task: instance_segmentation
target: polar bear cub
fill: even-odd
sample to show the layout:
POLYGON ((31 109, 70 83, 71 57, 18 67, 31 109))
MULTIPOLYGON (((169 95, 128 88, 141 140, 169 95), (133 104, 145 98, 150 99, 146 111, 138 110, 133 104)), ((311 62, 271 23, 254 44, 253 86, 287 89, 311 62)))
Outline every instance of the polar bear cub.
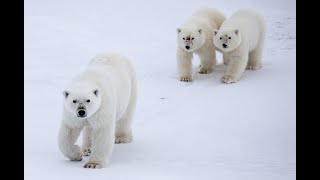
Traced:
POLYGON ((71 160, 78 161, 82 160, 82 156, 91 155, 88 162, 83 166, 86 168, 101 168, 106 166, 109 162, 113 149, 113 143, 128 143, 132 141, 132 131, 131 126, 136 104, 137 92, 137 85, 135 71, 127 58, 117 54, 105 54, 94 57, 89 64, 86 70, 74 78, 64 92, 64 100, 62 121, 58 138, 60 151, 71 160), (75 142, 83 129, 83 144, 81 149, 75 142))
POLYGON ((177 61, 179 77, 181 81, 192 81, 192 63, 193 53, 200 55, 201 65, 199 73, 204 74, 210 73, 216 65, 216 55, 215 48, 212 41, 213 34, 212 30, 220 28, 221 25, 226 18, 222 13, 217 10, 208 8, 202 8, 197 11, 190 17, 181 25, 177 29, 177 42, 178 46, 177 51, 177 61))
POLYGON ((222 24, 219 30, 213 30, 214 34, 213 40, 215 47, 221 50, 223 54, 223 60, 227 67, 225 74, 221 79, 222 82, 227 83, 233 83, 239 80, 242 74, 246 68, 251 70, 255 70, 261 68, 262 64, 261 62, 264 43, 265 35, 265 25, 263 17, 258 13, 248 9, 241 9, 235 13, 227 20, 222 24))

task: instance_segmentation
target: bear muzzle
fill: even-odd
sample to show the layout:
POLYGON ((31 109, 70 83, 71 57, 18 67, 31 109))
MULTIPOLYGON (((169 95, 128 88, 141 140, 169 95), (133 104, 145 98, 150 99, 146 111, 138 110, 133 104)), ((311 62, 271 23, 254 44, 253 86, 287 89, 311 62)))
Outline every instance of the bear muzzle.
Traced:
POLYGON ((83 118, 85 118, 87 115, 85 108, 81 107, 79 108, 78 108, 77 112, 77 116, 83 118))

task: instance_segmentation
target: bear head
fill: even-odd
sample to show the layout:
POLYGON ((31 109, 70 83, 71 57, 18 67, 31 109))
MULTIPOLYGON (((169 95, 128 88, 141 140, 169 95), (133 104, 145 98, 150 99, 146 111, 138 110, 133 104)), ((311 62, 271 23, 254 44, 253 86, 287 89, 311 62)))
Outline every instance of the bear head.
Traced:
POLYGON ((202 28, 198 28, 182 27, 181 28, 177 28, 177 38, 178 46, 182 49, 188 52, 192 52, 202 47, 206 40, 206 36, 202 28))
POLYGON ((241 38, 239 29, 233 29, 221 30, 214 29, 213 32, 213 42, 216 48, 220 49, 223 52, 229 52, 235 49, 239 46, 241 42, 241 38))
POLYGON ((65 110, 77 118, 88 118, 94 114, 99 108, 101 104, 101 94, 99 88, 78 87, 74 88, 63 91, 64 99, 65 99, 64 104, 64 106, 65 110))

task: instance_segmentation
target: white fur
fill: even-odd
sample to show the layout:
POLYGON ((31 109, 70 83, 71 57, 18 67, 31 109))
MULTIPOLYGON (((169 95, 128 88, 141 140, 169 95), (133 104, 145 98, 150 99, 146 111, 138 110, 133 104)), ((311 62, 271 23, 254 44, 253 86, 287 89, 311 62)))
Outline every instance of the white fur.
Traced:
POLYGON ((129 61, 123 56, 115 54, 107 54, 97 56, 92 60, 85 71, 77 76, 64 91, 64 100, 63 116, 59 136, 59 148, 64 155, 71 160, 82 160, 82 155, 91 155, 89 160, 84 167, 87 168, 98 168, 105 167, 108 163, 113 150, 113 143, 128 143, 132 141, 132 132, 131 127, 133 115, 135 110, 137 91, 137 85, 135 72, 129 61), (83 128, 84 130, 82 149, 78 146, 75 143, 83 128), (79 108, 86 111, 86 117, 78 117, 79 108), (90 102, 86 102, 89 98, 90 102), (76 103, 72 102, 76 99, 76 103))
POLYGON ((225 19, 225 17, 222 13, 217 10, 208 8, 202 8, 197 11, 182 24, 177 30, 177 41, 178 45, 177 52, 177 61, 180 81, 192 81, 192 63, 193 53, 200 55, 201 65, 199 73, 204 74, 210 73, 214 68, 216 64, 216 55, 214 46, 212 40, 213 34, 212 30, 219 28, 225 19), (188 45, 190 48, 186 49, 188 45))
POLYGON ((245 9, 241 9, 235 13, 227 20, 223 23, 219 30, 213 30, 214 34, 213 40, 215 47, 222 51, 223 55, 224 64, 228 65, 225 75, 221 78, 222 82, 227 83, 233 83, 239 80, 243 72, 247 69, 255 70, 262 67, 261 61, 264 42, 265 36, 265 25, 263 17, 259 14, 251 10, 245 9), (223 47, 223 43, 225 47, 223 47))

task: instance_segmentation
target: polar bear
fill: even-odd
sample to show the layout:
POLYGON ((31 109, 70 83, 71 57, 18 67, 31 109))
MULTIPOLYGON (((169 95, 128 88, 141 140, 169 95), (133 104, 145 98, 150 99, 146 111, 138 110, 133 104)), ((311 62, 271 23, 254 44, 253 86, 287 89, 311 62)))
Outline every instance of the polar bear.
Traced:
POLYGON ((192 81, 192 63, 193 53, 200 55, 201 65, 199 72, 201 74, 206 74, 212 71, 216 64, 216 55, 214 46, 212 40, 213 29, 218 29, 226 18, 222 13, 215 9, 206 8, 202 8, 195 12, 181 25, 177 29, 177 42, 178 46, 177 51, 177 61, 179 77, 181 81, 187 82, 192 81))
POLYGON ((222 82, 227 83, 233 83, 238 81, 246 68, 251 70, 255 70, 261 68, 262 66, 261 62, 264 43, 265 35, 265 25, 264 18, 258 13, 252 10, 246 9, 240 9, 235 13, 227 20, 222 24, 219 30, 215 29, 213 30, 214 34, 213 40, 215 47, 219 49, 223 54, 223 60, 227 67, 225 74, 221 79, 222 82))
POLYGON ((106 166, 109 162, 113 149, 113 143, 128 143, 132 141, 132 130, 131 126, 136 104, 137 92, 137 84, 135 71, 127 58, 117 54, 101 54, 93 58, 89 64, 86 70, 74 78, 63 93, 64 97, 63 116, 58 138, 60 151, 71 160, 78 161, 82 160, 82 155, 86 156, 91 155, 89 161, 83 166, 86 168, 101 168, 106 166), (83 144, 81 149, 75 142, 83 129, 83 144))

